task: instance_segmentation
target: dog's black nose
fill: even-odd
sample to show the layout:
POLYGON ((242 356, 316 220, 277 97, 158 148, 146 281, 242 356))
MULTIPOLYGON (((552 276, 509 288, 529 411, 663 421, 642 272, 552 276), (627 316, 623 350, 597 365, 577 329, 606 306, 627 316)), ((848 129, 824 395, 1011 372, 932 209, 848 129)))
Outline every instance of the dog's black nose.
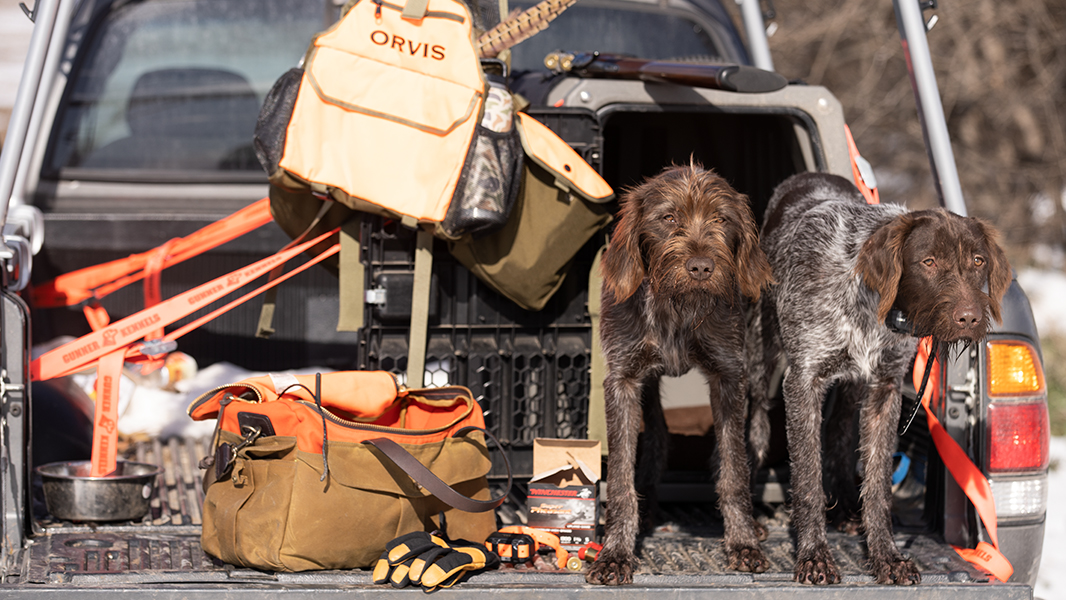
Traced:
POLYGON ((957 307, 953 314, 954 321, 957 326, 962 329, 971 329, 975 328, 980 320, 981 312, 975 304, 968 304, 957 307))
POLYGON ((709 278, 715 269, 715 264, 712 259, 704 257, 690 258, 686 263, 686 268, 689 275, 698 281, 701 281, 709 278))

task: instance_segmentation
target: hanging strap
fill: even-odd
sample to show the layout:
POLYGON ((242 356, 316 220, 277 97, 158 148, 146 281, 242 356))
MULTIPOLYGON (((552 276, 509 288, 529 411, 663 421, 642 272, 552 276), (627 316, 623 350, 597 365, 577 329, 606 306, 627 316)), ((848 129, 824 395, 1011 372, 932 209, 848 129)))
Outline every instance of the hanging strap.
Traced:
POLYGON ((115 471, 117 463, 119 385, 124 359, 124 351, 119 349, 102 357, 98 364, 95 388, 95 402, 92 439, 90 477, 104 477, 115 471))
MULTIPOLYGON (((68 273, 34 287, 30 293, 35 307, 44 308, 71 306, 103 297, 129 284, 144 278, 147 274, 145 267, 158 249, 153 250, 68 273)), ((174 265, 234 239, 271 221, 268 198, 264 198, 185 237, 169 241, 169 255, 162 260, 162 269, 174 265)))
POLYGON ((424 378, 428 331, 428 321, 433 255, 432 257, 433 235, 420 227, 417 231, 409 340, 407 385, 421 388, 424 378))
MULTIPOLYGON (((314 239, 230 273, 120 320, 101 330, 95 331, 43 354, 30 364, 30 373, 32 381, 41 381, 70 374, 86 368, 103 356, 116 350, 128 347, 142 338, 147 331, 164 327, 222 298, 336 233, 336 228, 314 239)), ((262 291, 287 279, 283 277, 168 335, 163 338, 172 340, 262 291)), ((301 270, 337 253, 339 244, 301 266, 301 270)), ((129 349, 136 356, 140 351, 129 349)), ((294 275, 299 271, 294 271, 289 276, 294 275)))
POLYGON ((473 499, 458 492, 442 480, 393 440, 386 438, 377 438, 365 441, 379 450, 424 489, 443 502, 453 507, 466 512, 485 512, 496 509, 507 499, 512 483, 512 474, 508 459, 499 442, 490 432, 480 427, 468 426, 460 429, 452 437, 458 437, 472 431, 481 431, 487 438, 492 440, 501 452, 507 472, 507 483, 501 496, 487 501, 473 499))
MULTIPOLYGON (((278 287, 274 285, 265 294, 256 333, 256 338, 268 338, 274 333, 273 318, 276 306, 278 287)), ((324 200, 315 216, 307 227, 295 238, 284 246, 281 251, 286 250, 303 241, 319 223, 335 204, 333 200, 324 200)), ((277 279, 283 274, 284 264, 272 269, 268 277, 268 283, 277 279)))
POLYGON ((361 230, 362 220, 361 213, 355 212, 352 217, 342 225, 340 237, 339 272, 339 313, 337 331, 358 331, 364 326, 365 286, 365 270, 361 260, 361 230))
MULTIPOLYGON (((907 406, 909 400, 905 395, 903 402, 902 414, 905 418, 901 419, 897 432, 898 436, 903 436, 907 431, 922 404, 921 399, 925 397, 925 390, 934 366, 939 360, 937 352, 933 352, 931 359, 927 359, 920 385, 918 389, 912 406, 907 406)), ((931 348, 940 349, 934 339, 931 343, 931 348)))
POLYGON ((605 408, 604 380, 606 373, 606 366, 599 340, 602 305, 601 296, 602 281, 601 262, 606 248, 606 244, 597 251, 589 274, 588 295, 588 309, 591 326, 591 345, 590 378, 587 439, 601 441, 601 455, 608 454, 608 441, 605 408))
MULTIPOLYGON (((989 572, 999 580, 1006 582, 1013 572, 1013 567, 998 549, 997 521, 994 499, 987 479, 958 444, 943 427, 930 408, 930 403, 935 387, 926 390, 921 399, 926 415, 930 433, 943 463, 975 508, 988 533, 991 543, 979 542, 975 549, 953 547, 967 561, 989 572)), ((921 340, 915 361, 914 380, 929 361, 933 344, 931 338, 927 337, 921 340)))

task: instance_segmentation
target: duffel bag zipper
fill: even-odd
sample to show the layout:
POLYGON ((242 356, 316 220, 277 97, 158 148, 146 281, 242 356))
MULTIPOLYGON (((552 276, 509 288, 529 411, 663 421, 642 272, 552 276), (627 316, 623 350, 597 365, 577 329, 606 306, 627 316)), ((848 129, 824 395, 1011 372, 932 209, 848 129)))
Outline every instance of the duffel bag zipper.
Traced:
POLYGON ((230 394, 234 400, 238 400, 249 403, 260 403, 264 402, 264 397, 258 388, 252 385, 244 384, 233 384, 231 383, 218 386, 202 394, 191 404, 187 410, 187 414, 190 414, 198 408, 212 399, 217 393, 234 388, 243 388, 254 392, 257 399, 253 400, 230 394))

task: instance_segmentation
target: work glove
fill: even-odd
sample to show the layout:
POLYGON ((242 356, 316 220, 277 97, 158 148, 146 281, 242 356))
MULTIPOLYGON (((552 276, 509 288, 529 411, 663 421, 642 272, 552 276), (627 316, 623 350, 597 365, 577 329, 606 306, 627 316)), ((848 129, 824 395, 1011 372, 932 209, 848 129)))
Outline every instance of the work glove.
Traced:
POLYGON ((386 548, 375 565, 372 577, 374 582, 380 584, 389 583, 394 587, 401 588, 411 584, 410 570, 417 559, 422 558, 419 562, 419 569, 414 580, 416 584, 426 563, 434 560, 441 554, 451 549, 444 539, 426 532, 413 532, 399 537, 386 544, 386 548))
POLYGON ((375 565, 372 577, 374 582, 380 584, 388 583, 394 587, 401 588, 411 585, 420 585, 428 593, 442 587, 451 587, 472 572, 498 566, 499 560, 497 556, 481 546, 460 541, 450 543, 441 537, 424 532, 414 532, 390 541, 375 565))
MULTIPOLYGON (((467 575, 479 570, 496 568, 500 562, 497 555, 489 551, 485 547, 472 544, 453 542, 450 551, 441 555, 434 561, 427 561, 425 567, 419 569, 420 573, 420 583, 425 591, 432 591, 438 588, 450 588, 461 580, 467 575)), ((413 572, 418 564, 412 567, 413 572)))

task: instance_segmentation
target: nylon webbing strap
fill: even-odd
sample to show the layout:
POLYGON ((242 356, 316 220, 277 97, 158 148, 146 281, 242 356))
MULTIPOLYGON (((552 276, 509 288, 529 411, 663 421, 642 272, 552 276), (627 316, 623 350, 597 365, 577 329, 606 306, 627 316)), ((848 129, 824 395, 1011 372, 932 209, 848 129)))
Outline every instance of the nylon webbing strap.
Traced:
POLYGON ((339 314, 337 331, 357 331, 363 327, 364 321, 365 291, 365 269, 360 259, 361 249, 360 236, 362 221, 360 213, 356 212, 353 217, 342 225, 340 238, 339 273, 339 314))
POLYGON ((222 276, 116 322, 101 330, 95 331, 45 353, 30 364, 31 381, 42 381, 73 373, 86 368, 105 355, 128 346, 142 338, 146 332, 166 326, 209 305, 267 273, 272 269, 336 233, 336 228, 314 239, 222 276))
POLYGON ((422 20, 427 12, 429 0, 407 0, 404 5, 404 9, 401 16, 405 19, 422 20))
POLYGON ((417 231, 411 311, 408 358, 407 385, 413 387, 422 387, 424 378, 428 331, 428 319, 433 256, 432 257, 433 235, 420 227, 417 231))
MULTIPOLYGON (((265 294, 256 333, 256 338, 269 338, 274 332, 273 319, 276 308, 278 286, 273 286, 265 294)), ((333 201, 325 200, 308 226, 295 238, 283 247, 283 251, 303 241, 319 223, 334 205, 333 201)), ((269 275, 269 281, 273 281, 279 278, 283 273, 284 263, 271 271, 269 275)))
POLYGON ((90 477, 104 477, 116 470, 117 461, 119 385, 124 359, 124 349, 119 349, 102 357, 98 363, 95 390, 96 395, 94 412, 90 477))
MULTIPOLYGON (((985 528, 992 543, 979 542, 975 549, 953 547, 967 561, 989 572, 1002 581, 1007 581, 1013 573, 1013 567, 998 549, 997 520, 994 499, 987 479, 965 452, 944 428, 930 408, 930 401, 937 386, 931 386, 923 395, 921 402, 925 411, 931 437, 943 463, 973 505, 985 528)), ((932 340, 928 337, 921 340, 914 367, 914 384, 919 386, 918 378, 931 354, 932 340)))
POLYGON ((591 325, 591 351, 589 401, 587 433, 588 439, 601 441, 601 454, 606 455, 608 451, 608 441, 605 408, 604 381, 606 367, 599 340, 601 305, 602 274, 600 268, 602 256, 606 248, 605 244, 596 254, 589 274, 588 297, 588 308, 591 325))
MULTIPOLYGON (((145 277, 145 266, 156 250, 146 252, 68 273, 35 287, 31 291, 34 305, 38 307, 72 306, 93 298, 99 299, 116 290, 145 277)), ((169 242, 169 251, 162 264, 163 268, 174 265, 234 239, 271 221, 268 198, 264 198, 183 238, 169 242)))

